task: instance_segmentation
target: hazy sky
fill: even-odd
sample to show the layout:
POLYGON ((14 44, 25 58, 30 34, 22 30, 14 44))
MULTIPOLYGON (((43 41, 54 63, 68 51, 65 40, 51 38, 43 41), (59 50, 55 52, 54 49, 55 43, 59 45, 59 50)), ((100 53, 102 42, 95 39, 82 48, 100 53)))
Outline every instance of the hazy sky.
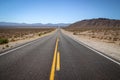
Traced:
POLYGON ((0 22, 11 22, 28 23, 72 23, 76 21, 78 21, 84 19, 97 18, 101 17, 108 18, 116 19, 120 19, 120 0, 0 0, 0 22))

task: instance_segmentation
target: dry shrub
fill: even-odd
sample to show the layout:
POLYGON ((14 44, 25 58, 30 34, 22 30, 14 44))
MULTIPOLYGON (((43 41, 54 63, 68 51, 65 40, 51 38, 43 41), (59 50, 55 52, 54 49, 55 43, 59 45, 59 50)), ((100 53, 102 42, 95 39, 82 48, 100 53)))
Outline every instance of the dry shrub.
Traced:
POLYGON ((9 42, 8 39, 4 38, 0 38, 0 44, 5 44, 9 42))

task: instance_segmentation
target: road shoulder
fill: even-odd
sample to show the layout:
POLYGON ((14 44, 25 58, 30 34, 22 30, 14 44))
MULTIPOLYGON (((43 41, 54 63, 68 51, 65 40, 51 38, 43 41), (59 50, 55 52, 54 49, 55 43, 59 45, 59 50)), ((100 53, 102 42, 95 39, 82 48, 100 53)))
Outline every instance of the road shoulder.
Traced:
POLYGON ((118 61, 120 61, 120 52, 119 54, 120 50, 120 46, 110 43, 103 42, 98 40, 88 39, 90 38, 82 37, 77 35, 73 35, 73 34, 74 33, 63 30, 61 30, 62 32, 73 39, 74 39, 83 43, 86 45, 87 45, 94 49, 103 53, 108 56, 109 56, 114 59, 118 61))

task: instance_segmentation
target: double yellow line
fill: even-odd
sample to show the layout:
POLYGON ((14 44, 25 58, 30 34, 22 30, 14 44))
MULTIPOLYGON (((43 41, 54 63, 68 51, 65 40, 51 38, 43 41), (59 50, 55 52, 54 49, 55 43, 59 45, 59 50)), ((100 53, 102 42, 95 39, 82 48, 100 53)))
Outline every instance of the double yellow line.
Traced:
POLYGON ((50 76, 49 80, 54 80, 55 74, 55 68, 58 72, 60 69, 60 53, 58 51, 58 46, 59 38, 57 38, 54 52, 53 60, 51 70, 50 76))

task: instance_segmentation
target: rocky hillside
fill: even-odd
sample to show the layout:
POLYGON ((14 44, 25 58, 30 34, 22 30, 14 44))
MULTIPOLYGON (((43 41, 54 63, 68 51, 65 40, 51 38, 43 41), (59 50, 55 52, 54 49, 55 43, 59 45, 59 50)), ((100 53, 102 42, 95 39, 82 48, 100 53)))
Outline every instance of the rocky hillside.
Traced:
POLYGON ((69 28, 75 28, 88 27, 100 27, 98 28, 103 27, 120 27, 120 20, 109 19, 105 18, 99 18, 95 19, 91 19, 79 21, 70 25, 69 28))

